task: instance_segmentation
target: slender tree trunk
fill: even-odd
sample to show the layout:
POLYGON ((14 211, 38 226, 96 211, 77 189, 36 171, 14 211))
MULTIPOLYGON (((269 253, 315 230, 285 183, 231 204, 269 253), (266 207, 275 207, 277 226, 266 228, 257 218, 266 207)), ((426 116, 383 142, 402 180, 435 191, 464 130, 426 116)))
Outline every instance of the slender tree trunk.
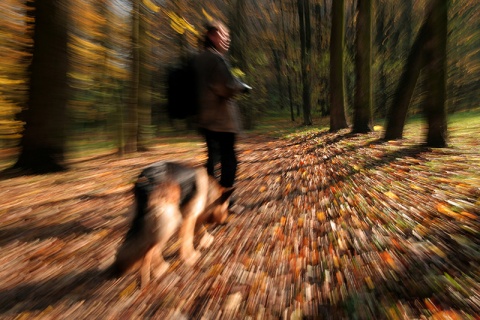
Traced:
POLYGON ((447 24, 448 0, 434 0, 432 4, 432 22, 431 20, 432 36, 426 45, 427 57, 427 63, 426 67, 427 75, 427 92, 426 101, 424 105, 424 110, 428 124, 428 128, 426 144, 431 147, 447 147, 446 91, 447 57, 446 51, 447 43, 447 24))
POLYGON ((392 105, 386 119, 386 130, 383 138, 387 140, 401 139, 403 136, 403 131, 406 119, 407 113, 417 81, 421 71, 425 64, 425 56, 423 52, 424 43, 428 40, 428 28, 427 21, 425 21, 420 30, 408 56, 406 64, 392 101, 392 105))
POLYGON ((126 133, 125 142, 125 146, 122 146, 120 152, 122 153, 132 153, 137 151, 138 129, 138 107, 139 85, 140 57, 139 29, 140 13, 140 0, 133 0, 133 10, 132 33, 132 61, 130 86, 130 94, 127 112, 127 117, 125 125, 126 126, 125 135, 126 133))
MULTIPOLYGON (((246 18, 246 1, 242 0, 236 0, 231 13, 230 12, 231 17, 230 21, 232 21, 231 26, 232 30, 231 34, 232 40, 232 44, 230 48, 230 52, 237 66, 246 74, 248 79, 249 74, 245 48, 248 47, 247 40, 248 42, 248 32, 246 18)), ((245 129, 252 129, 255 124, 255 110, 252 103, 245 103, 245 100, 241 100, 236 103, 238 103, 242 112, 244 120, 245 129)))
POLYGON ((330 131, 336 131, 348 127, 345 114, 345 98, 344 75, 344 43, 345 17, 344 0, 334 0, 332 3, 332 24, 330 42, 330 96, 330 131))
POLYGON ((282 28, 283 40, 284 50, 284 54, 286 65, 286 72, 288 92, 289 100, 289 104, 291 117, 291 121, 295 121, 293 98, 291 78, 290 73, 291 75, 290 68, 290 57, 288 53, 287 37, 286 33, 285 18, 284 14, 283 1, 281 0, 279 2, 281 12, 282 28))
POLYGON ((151 86, 151 70, 150 68, 151 46, 148 40, 149 28, 148 22, 145 16, 146 13, 142 6, 140 6, 139 33, 139 37, 138 41, 140 45, 139 48, 139 71, 138 110, 138 128, 137 141, 138 151, 144 151, 148 150, 148 141, 153 137, 153 131, 151 128, 152 123, 151 86))
POLYGON ((274 59, 275 73, 277 82, 277 86, 279 101, 280 106, 279 109, 283 110, 285 106, 285 95, 283 94, 283 90, 282 73, 281 61, 280 54, 279 50, 272 47, 272 54, 274 59))
POLYGON ((387 86, 387 72, 386 68, 387 60, 387 44, 390 42, 384 38, 389 38, 390 33, 386 26, 391 24, 390 19, 387 15, 386 5, 385 2, 377 1, 378 5, 378 19, 376 22, 376 37, 375 44, 378 49, 378 57, 381 61, 379 67, 378 97, 374 101, 375 106, 374 110, 375 110, 374 114, 381 118, 385 118, 386 114, 386 109, 388 97, 387 86))
POLYGON ((357 133, 366 133, 371 131, 372 115, 372 57, 372 0, 358 0, 357 30, 356 43, 356 55, 355 59, 356 73, 356 80, 355 93, 354 108, 353 127, 352 132, 357 133))
POLYGON ((26 123, 25 130, 22 137, 21 144, 22 150, 14 168, 37 173, 44 173, 65 170, 63 164, 65 148, 65 127, 68 84, 67 79, 68 60, 67 55, 67 44, 68 40, 67 29, 67 5, 55 0, 43 0, 34 2, 34 41, 32 62, 30 68, 30 88, 27 108, 20 116, 26 123))
POLYGON ((309 0, 297 0, 297 4, 300 24, 301 55, 302 92, 304 125, 312 125, 311 110, 311 79, 310 75, 311 65, 311 28, 310 19, 309 0))

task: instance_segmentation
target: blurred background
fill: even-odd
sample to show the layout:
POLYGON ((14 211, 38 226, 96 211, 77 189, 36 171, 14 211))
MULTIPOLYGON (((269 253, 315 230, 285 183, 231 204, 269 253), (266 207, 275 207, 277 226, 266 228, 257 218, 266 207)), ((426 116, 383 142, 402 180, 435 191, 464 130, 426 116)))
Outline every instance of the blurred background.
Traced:
MULTIPOLYGON (((69 158, 109 151, 121 154, 148 149, 158 136, 175 133, 188 128, 188 123, 171 123, 166 114, 165 83, 167 71, 197 50, 204 23, 212 18, 222 20, 229 26, 232 39, 230 57, 235 73, 254 88, 252 94, 239 100, 246 129, 253 129, 263 118, 274 114, 295 122, 302 121, 307 103, 313 124, 329 116, 330 33, 332 22, 332 0, 180 0, 172 1, 150 0, 63 0, 56 6, 52 0, 39 1, 3 0, 0 4, 0 169, 11 167, 20 157, 25 165, 34 156, 39 158, 39 149, 46 147, 45 162, 49 157, 69 158), (305 96, 305 73, 310 78, 305 96), (304 64, 305 54, 309 60, 304 64)), ((373 0, 372 47, 373 118, 380 121, 385 118, 416 35, 424 19, 427 0, 373 0)), ((477 109, 480 92, 480 3, 475 0, 450 1, 448 13, 447 76, 447 95, 446 108, 448 113, 477 109)), ((355 83, 355 25, 357 14, 357 0, 345 0, 345 47, 344 52, 346 116, 352 115, 355 83)), ((415 116, 422 109, 424 76, 419 77, 408 113, 415 116)))

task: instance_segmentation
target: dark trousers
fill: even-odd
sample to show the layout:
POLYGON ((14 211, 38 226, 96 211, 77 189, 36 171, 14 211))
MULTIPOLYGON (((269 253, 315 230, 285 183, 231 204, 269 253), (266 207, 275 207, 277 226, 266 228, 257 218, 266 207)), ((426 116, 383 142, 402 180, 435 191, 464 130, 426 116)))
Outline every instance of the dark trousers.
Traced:
POLYGON ((206 166, 208 174, 215 177, 215 166, 219 161, 221 165, 221 173, 220 184, 224 187, 232 187, 235 181, 237 166, 237 158, 235 150, 235 144, 236 136, 234 133, 226 132, 216 132, 208 130, 203 131, 205 137, 207 148, 208 158, 206 166))

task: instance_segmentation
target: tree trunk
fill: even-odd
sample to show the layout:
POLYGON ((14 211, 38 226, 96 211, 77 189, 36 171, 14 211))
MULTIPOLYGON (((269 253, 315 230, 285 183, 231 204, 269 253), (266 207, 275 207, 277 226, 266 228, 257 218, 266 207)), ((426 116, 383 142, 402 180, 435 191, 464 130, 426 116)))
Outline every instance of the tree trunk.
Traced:
MULTIPOLYGON (((244 0, 236 0, 233 9, 230 13, 232 23, 231 24, 232 29, 230 33, 232 38, 230 50, 231 55, 236 64, 248 77, 249 73, 248 69, 249 65, 247 62, 246 53, 246 49, 248 46, 248 34, 246 14, 247 14, 246 3, 244 0)), ((249 130, 254 128, 255 124, 255 113, 256 111, 252 103, 248 103, 244 100, 239 100, 238 102, 243 117, 245 129, 249 130)))
POLYGON ((149 28, 148 21, 145 17, 146 14, 144 6, 140 6, 140 17, 144 17, 144 18, 139 19, 139 36, 138 43, 140 44, 139 49, 139 71, 138 110, 138 123, 137 146, 138 151, 144 151, 148 150, 148 141, 153 137, 153 130, 151 129, 152 121, 151 75, 150 61, 151 53, 151 45, 149 41, 149 28))
POLYGON ((344 0, 336 0, 332 2, 332 23, 330 43, 330 82, 331 86, 330 101, 330 131, 336 131, 348 127, 345 114, 344 62, 344 41, 345 17, 344 0))
POLYGON ((130 85, 130 95, 127 110, 127 121, 124 125, 126 126, 125 135, 125 145, 121 147, 120 154, 137 152, 138 126, 138 106, 139 84, 140 56, 139 42, 140 0, 133 0, 132 42, 132 61, 130 85))
POLYGON ((423 52, 424 43, 427 41, 429 32, 427 22, 429 21, 425 21, 420 30, 408 56, 406 64, 395 93, 392 102, 386 121, 386 130, 383 139, 388 140, 401 139, 403 136, 403 131, 408 109, 415 87, 417 81, 421 71, 425 63, 425 56, 423 52))
POLYGON ((426 66, 427 76, 426 84, 427 88, 426 100, 424 104, 424 110, 427 120, 428 128, 426 145, 434 147, 446 147, 447 131, 447 126, 445 105, 446 99, 446 57, 448 0, 432 0, 430 9, 410 52, 405 69, 402 75, 387 122, 387 126, 384 139, 389 140, 402 138, 408 107, 418 78, 422 68, 426 66))
POLYGON ((426 67, 427 75, 427 92, 424 110, 428 124, 428 128, 426 144, 431 147, 445 147, 447 144, 447 130, 446 107, 446 89, 447 59, 446 55, 447 39, 447 24, 448 0, 434 0, 432 4, 432 18, 430 26, 432 29, 430 40, 426 43, 427 59, 427 63, 426 67))
POLYGON ((404 0, 403 3, 403 8, 402 16, 400 24, 405 35, 405 39, 403 42, 403 50, 402 57, 407 52, 411 45, 413 31, 412 28, 412 18, 413 4, 413 0, 404 0))
POLYGON ((284 55, 286 66, 286 71, 287 83, 289 99, 289 105, 290 111, 291 121, 295 121, 293 98, 290 67, 291 62, 290 61, 288 52, 287 37, 285 22, 285 18, 283 5, 283 1, 281 0, 279 2, 280 9, 281 11, 282 29, 283 39, 284 51, 284 55))
POLYGON ((302 88, 303 113, 304 119, 304 125, 312 125, 311 110, 311 79, 310 75, 311 65, 311 26, 310 19, 309 0, 297 0, 297 4, 300 24, 301 55, 302 88))
POLYGON ((284 88, 282 80, 282 71, 280 54, 279 50, 272 47, 272 53, 274 60, 275 71, 275 75, 277 83, 278 101, 280 105, 278 109, 283 110, 285 106, 285 95, 283 94, 284 90, 284 88))
POLYGON ((388 99, 387 72, 387 53, 388 51, 387 46, 390 42, 385 38, 389 38, 390 33, 387 26, 391 25, 390 17, 387 17, 386 3, 378 1, 378 19, 376 22, 376 36, 375 45, 378 49, 378 59, 380 59, 379 66, 378 96, 374 99, 375 109, 374 107, 376 117, 385 118, 387 113, 386 108, 388 99))
POLYGON ((65 169, 62 163, 64 159, 65 145, 65 128, 68 85, 67 78, 68 61, 67 56, 67 10, 66 5, 54 0, 34 1, 35 10, 34 15, 34 41, 32 62, 30 68, 30 88, 27 108, 20 116, 26 123, 21 143, 22 150, 14 168, 36 173, 44 173, 60 171, 65 169))
POLYGON ((371 131, 372 116, 371 112, 372 108, 372 34, 372 4, 371 0, 358 0, 358 6, 357 25, 355 69, 356 79, 353 125, 352 133, 366 133, 371 131))

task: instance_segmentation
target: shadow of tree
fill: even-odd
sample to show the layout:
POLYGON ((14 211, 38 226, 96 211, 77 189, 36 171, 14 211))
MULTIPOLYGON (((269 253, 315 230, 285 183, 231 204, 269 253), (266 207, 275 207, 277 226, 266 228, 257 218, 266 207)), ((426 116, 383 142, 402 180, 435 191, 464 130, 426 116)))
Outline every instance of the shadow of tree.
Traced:
MULTIPOLYGON (((377 168, 388 164, 403 158, 416 157, 425 152, 429 152, 430 149, 422 145, 413 145, 394 151, 385 153, 381 158, 366 158, 366 164, 363 168, 368 170, 377 168)), ((327 165, 336 157, 340 155, 351 154, 358 154, 360 149, 368 148, 373 145, 380 145, 385 143, 382 139, 377 139, 361 145, 355 146, 345 151, 335 151, 323 157, 318 157, 318 161, 307 164, 299 164, 290 166, 287 171, 280 167, 268 173, 270 175, 281 175, 287 172, 293 172, 297 171, 302 168, 307 168, 323 164, 327 165)), ((355 177, 360 172, 351 166, 345 165, 346 169, 335 173, 335 176, 328 177, 325 183, 317 186, 316 190, 308 190, 318 192, 329 188, 334 185, 355 177)), ((269 201, 277 201, 283 199, 292 199, 306 192, 295 189, 285 195, 281 193, 267 197, 260 198, 257 202, 248 204, 247 207, 250 208, 258 207, 269 201)), ((339 136, 328 141, 326 143, 331 144, 339 142, 343 139, 339 136)), ((265 175, 253 178, 248 177, 244 180, 251 180, 268 175, 265 174, 265 175)), ((306 149, 306 153, 313 153, 314 149, 306 149)), ((270 158, 264 162, 272 160, 270 158)), ((288 155, 284 158, 290 158, 288 155)), ((346 135, 352 135, 348 133, 346 135)), ((361 156, 365 159, 365 156, 361 156)))
POLYGON ((72 272, 43 281, 17 286, 13 288, 0 290, 0 313, 5 313, 14 307, 17 313, 21 312, 37 310, 42 310, 62 299, 68 294, 70 301, 80 301, 90 298, 93 294, 94 289, 102 285, 107 279, 105 272, 100 270, 88 270, 78 273, 72 272))
POLYGON ((64 238, 74 234, 85 234, 95 230, 92 228, 88 228, 78 223, 78 220, 69 222, 51 225, 40 226, 36 226, 25 224, 21 227, 7 228, 0 228, 0 246, 4 246, 10 242, 15 241, 28 242, 36 240, 41 240, 51 238, 64 238))

